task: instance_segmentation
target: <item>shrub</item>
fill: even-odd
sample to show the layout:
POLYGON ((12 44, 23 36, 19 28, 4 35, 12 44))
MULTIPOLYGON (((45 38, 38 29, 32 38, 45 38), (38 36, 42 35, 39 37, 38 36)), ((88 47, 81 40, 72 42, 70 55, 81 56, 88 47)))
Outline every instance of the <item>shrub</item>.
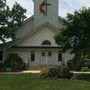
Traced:
POLYGON ((60 78, 69 78, 67 79, 71 78, 72 74, 71 72, 70 74, 70 70, 66 67, 65 66, 61 68, 60 71, 60 78))
POLYGON ((54 67, 46 67, 42 69, 40 75, 41 78, 57 78, 58 76, 58 68, 54 67))
POLYGON ((67 63, 68 68, 71 70, 73 70, 80 71, 83 66, 84 66, 85 60, 83 59, 79 59, 81 60, 69 60, 67 63))
POLYGON ((0 63, 0 69, 2 69, 2 63, 0 63))
POLYGON ((70 59, 67 63, 68 68, 71 70, 73 70, 73 61, 71 60, 70 59))
POLYGON ((3 69, 3 65, 4 64, 0 63, 0 71, 4 70, 3 69))
POLYGON ((49 77, 49 73, 50 67, 46 67, 42 69, 40 73, 40 77, 43 78, 48 78, 49 77))
POLYGON ((22 59, 18 54, 14 53, 9 53, 11 54, 8 54, 4 62, 4 67, 6 71, 14 71, 22 69, 23 65, 23 60, 22 59))
POLYGON ((41 70, 40 77, 43 78, 65 78, 70 79, 71 78, 73 74, 71 73, 70 72, 68 68, 64 66, 65 67, 58 67, 60 68, 56 67, 46 67, 41 70))
POLYGON ((90 69, 87 67, 83 67, 82 66, 81 71, 90 71, 90 69))
POLYGON ((86 67, 90 68, 90 60, 85 60, 84 67, 86 67))
POLYGON ((49 70, 48 74, 50 75, 47 75, 51 78, 57 78, 59 73, 58 72, 58 68, 53 67, 49 68, 49 70))

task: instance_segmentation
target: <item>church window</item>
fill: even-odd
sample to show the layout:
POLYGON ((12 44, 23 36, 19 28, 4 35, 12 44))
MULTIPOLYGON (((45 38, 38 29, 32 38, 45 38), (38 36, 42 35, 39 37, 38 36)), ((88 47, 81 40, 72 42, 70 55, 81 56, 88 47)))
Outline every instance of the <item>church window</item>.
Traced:
POLYGON ((1 50, 0 52, 0 61, 2 61, 2 54, 3 54, 1 50))
POLYGON ((35 53, 33 52, 31 52, 31 61, 35 61, 35 53))
POLYGON ((61 52, 58 52, 58 61, 62 61, 62 56, 61 52))
POLYGON ((50 52, 48 52, 48 56, 52 56, 52 53, 50 52))
POLYGON ((46 40, 42 42, 42 45, 51 45, 51 42, 47 40, 46 40))
POLYGON ((45 56, 45 52, 42 52, 42 56, 45 56))

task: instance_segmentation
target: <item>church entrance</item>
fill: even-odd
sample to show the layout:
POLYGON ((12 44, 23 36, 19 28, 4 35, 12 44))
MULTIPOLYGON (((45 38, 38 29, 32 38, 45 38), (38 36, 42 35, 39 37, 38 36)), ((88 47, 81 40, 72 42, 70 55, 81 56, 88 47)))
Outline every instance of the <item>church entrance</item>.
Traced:
POLYGON ((52 52, 50 51, 42 51, 41 64, 44 65, 51 65, 53 63, 51 62, 52 52))

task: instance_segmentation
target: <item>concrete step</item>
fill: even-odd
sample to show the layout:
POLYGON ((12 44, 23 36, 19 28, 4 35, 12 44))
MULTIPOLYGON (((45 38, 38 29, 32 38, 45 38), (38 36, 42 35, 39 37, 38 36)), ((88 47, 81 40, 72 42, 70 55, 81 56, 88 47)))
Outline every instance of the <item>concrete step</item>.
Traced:
POLYGON ((61 67, 58 65, 41 65, 39 66, 30 66, 29 65, 28 70, 40 70, 44 68, 45 67, 61 67))
POLYGON ((29 66, 28 70, 40 70, 46 66, 29 66))

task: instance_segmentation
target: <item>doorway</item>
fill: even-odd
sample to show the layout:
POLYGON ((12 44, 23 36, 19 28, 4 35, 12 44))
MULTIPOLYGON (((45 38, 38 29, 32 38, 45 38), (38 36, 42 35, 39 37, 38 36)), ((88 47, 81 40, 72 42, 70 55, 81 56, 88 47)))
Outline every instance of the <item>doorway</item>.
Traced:
POLYGON ((52 52, 50 51, 42 51, 41 54, 41 64, 44 65, 50 65, 51 63, 52 52))

